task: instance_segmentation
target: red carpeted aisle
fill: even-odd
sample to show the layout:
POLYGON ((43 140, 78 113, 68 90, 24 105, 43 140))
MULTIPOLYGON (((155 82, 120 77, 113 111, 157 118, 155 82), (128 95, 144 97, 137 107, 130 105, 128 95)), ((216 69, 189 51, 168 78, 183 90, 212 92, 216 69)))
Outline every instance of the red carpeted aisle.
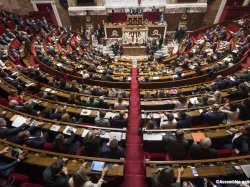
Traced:
POLYGON ((145 182, 144 161, 144 154, 142 146, 142 137, 141 137, 137 134, 140 124, 140 104, 139 87, 139 83, 137 79, 137 76, 138 72, 137 68, 133 68, 132 71, 131 77, 130 98, 129 108, 128 125, 126 136, 127 137, 125 163, 125 170, 124 181, 121 187, 145 187, 147 186, 145 182))

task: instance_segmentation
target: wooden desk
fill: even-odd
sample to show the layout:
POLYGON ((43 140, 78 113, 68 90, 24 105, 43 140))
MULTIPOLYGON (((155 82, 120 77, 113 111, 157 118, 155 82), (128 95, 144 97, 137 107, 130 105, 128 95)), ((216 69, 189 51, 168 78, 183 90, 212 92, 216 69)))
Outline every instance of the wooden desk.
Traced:
POLYGON ((144 46, 124 46, 123 49, 123 54, 129 56, 136 56, 145 55, 143 56, 147 55, 146 52, 146 47, 144 46))
POLYGON ((2 115, 5 110, 6 112, 7 113, 3 115, 5 119, 10 119, 15 115, 17 114, 40 122, 45 122, 45 125, 41 126, 40 128, 47 131, 52 131, 50 130, 53 125, 59 125, 60 127, 59 131, 57 132, 63 133, 63 132, 67 126, 71 126, 75 128, 76 128, 76 130, 75 134, 78 136, 82 137, 84 131, 95 130, 99 130, 101 129, 105 131, 105 134, 99 136, 102 138, 108 140, 109 138, 110 132, 121 132, 122 134, 122 141, 125 141, 126 139, 126 129, 106 128, 104 127, 90 126, 78 124, 63 122, 55 120, 42 118, 41 117, 37 117, 24 113, 8 108, 4 106, 0 105, 0 112, 2 115))
MULTIPOLYGON (((68 160, 65 165, 68 169, 71 174, 73 171, 81 166, 83 162, 101 161, 111 165, 107 174, 107 175, 112 176, 118 176, 122 177, 124 172, 124 163, 123 159, 109 159, 93 157, 79 156, 65 154, 42 150, 28 147, 13 143, 3 139, 0 139, 0 149, 2 150, 4 147, 9 146, 13 148, 17 148, 22 150, 26 153, 28 153, 26 159, 22 162, 24 162, 31 165, 36 165, 40 167, 47 167, 53 163, 58 159, 67 158, 68 160)), ((13 159, 12 155, 11 157, 11 152, 7 152, 9 153, 4 154, 5 157, 13 159)), ((88 173, 93 173, 88 165, 87 170, 88 173)))
MULTIPOLYGON (((223 158, 214 159, 198 160, 194 160, 172 161, 150 161, 146 160, 146 177, 151 177, 153 173, 154 172, 155 172, 157 168, 161 168, 168 165, 168 166, 172 166, 175 172, 175 176, 176 176, 178 167, 184 166, 184 172, 182 176, 182 179, 186 179, 202 177, 212 177, 227 176, 227 169, 233 168, 234 166, 238 166, 248 164, 250 164, 250 155, 245 155, 247 156, 242 156, 223 158), (192 166, 196 167, 199 176, 197 177, 194 176, 190 167, 192 166)), ((244 173, 241 170, 237 172, 236 171, 235 175, 240 175, 244 173)))

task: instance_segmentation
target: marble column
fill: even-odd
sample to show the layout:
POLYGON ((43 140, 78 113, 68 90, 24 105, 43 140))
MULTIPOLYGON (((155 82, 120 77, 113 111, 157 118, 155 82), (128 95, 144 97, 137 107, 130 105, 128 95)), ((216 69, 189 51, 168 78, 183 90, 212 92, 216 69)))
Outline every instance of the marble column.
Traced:
POLYGON ((226 4, 227 0, 222 0, 217 14, 215 19, 214 23, 218 23, 220 19, 221 16, 226 4))
POLYGON ((197 0, 197 3, 207 3, 207 0, 197 0))
POLYGON ((95 5, 98 6, 103 6, 104 5, 104 1, 103 3, 104 0, 95 0, 95 5))
POLYGON ((179 2, 176 0, 166 0, 166 3, 169 4, 174 4, 179 2))
POLYGON ((243 5, 244 6, 248 6, 250 2, 250 0, 244 0, 243 5))
POLYGON ((76 6, 77 2, 77 0, 66 0, 68 1, 68 5, 69 7, 76 6))

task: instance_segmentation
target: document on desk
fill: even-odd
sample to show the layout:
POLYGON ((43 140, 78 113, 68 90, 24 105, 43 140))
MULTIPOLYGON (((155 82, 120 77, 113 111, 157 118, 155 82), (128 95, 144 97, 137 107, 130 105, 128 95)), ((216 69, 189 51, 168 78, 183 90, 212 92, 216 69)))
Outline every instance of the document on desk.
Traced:
POLYGON ((76 128, 70 127, 72 126, 68 126, 64 129, 63 133, 67 135, 71 135, 71 131, 73 131, 74 134, 76 132, 76 128))
POLYGON ((191 104, 198 104, 199 102, 197 97, 192 98, 188 99, 190 100, 191 104))
POLYGON ((162 136, 163 136, 167 133, 155 133, 153 134, 143 134, 143 140, 150 141, 161 141, 162 140, 162 136))
POLYGON ((112 118, 116 116, 116 113, 111 112, 107 112, 104 118, 108 118, 106 119, 112 118))
POLYGON ((121 141, 122 137, 122 133, 120 132, 110 132, 109 135, 109 140, 113 140, 116 139, 117 141, 121 141))
POLYGON ((191 133, 192 137, 195 143, 196 142, 200 142, 201 139, 205 137, 205 134, 203 133, 191 133))
POLYGON ((147 117, 147 114, 143 113, 142 115, 141 113, 141 118, 144 119, 148 118, 147 117))
POLYGON ((45 92, 50 92, 51 90, 51 88, 45 88, 45 92))
MULTIPOLYGON (((15 127, 19 127, 24 123, 26 122, 27 118, 26 118, 22 116, 18 116, 14 118, 16 119, 13 120, 13 122, 11 126, 15 127)), ((14 116, 11 118, 12 119, 14 116)))
POLYGON ((61 126, 57 125, 53 125, 50 129, 51 131, 58 132, 61 126))
POLYGON ((242 165, 239 167, 241 167, 247 177, 250 178, 250 165, 242 165))
POLYGON ((157 77, 153 77, 154 80, 158 80, 160 77, 158 75, 157 77))
POLYGON ((82 110, 80 115, 87 116, 89 116, 91 114, 91 110, 84 109, 82 110))
POLYGON ((88 134, 90 130, 86 129, 84 129, 82 136, 83 137, 84 137, 88 134))

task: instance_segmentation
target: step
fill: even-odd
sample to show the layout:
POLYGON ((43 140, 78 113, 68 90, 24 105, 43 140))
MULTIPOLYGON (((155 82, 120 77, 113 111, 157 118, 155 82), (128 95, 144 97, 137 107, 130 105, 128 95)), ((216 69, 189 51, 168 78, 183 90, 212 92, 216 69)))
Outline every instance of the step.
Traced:
POLYGON ((147 187, 147 184, 145 182, 145 176, 143 175, 126 175, 125 173, 124 177, 124 181, 122 185, 120 186, 123 187, 147 187))
POLYGON ((125 172, 126 174, 141 175, 145 173, 144 161, 128 161, 126 158, 125 165, 125 172))
POLYGON ((126 143, 129 144, 142 144, 143 143, 142 139, 143 138, 137 135, 130 134, 126 134, 126 143))
POLYGON ((142 144, 126 144, 126 155, 125 160, 128 161, 142 161, 144 158, 144 152, 142 146, 142 144))

